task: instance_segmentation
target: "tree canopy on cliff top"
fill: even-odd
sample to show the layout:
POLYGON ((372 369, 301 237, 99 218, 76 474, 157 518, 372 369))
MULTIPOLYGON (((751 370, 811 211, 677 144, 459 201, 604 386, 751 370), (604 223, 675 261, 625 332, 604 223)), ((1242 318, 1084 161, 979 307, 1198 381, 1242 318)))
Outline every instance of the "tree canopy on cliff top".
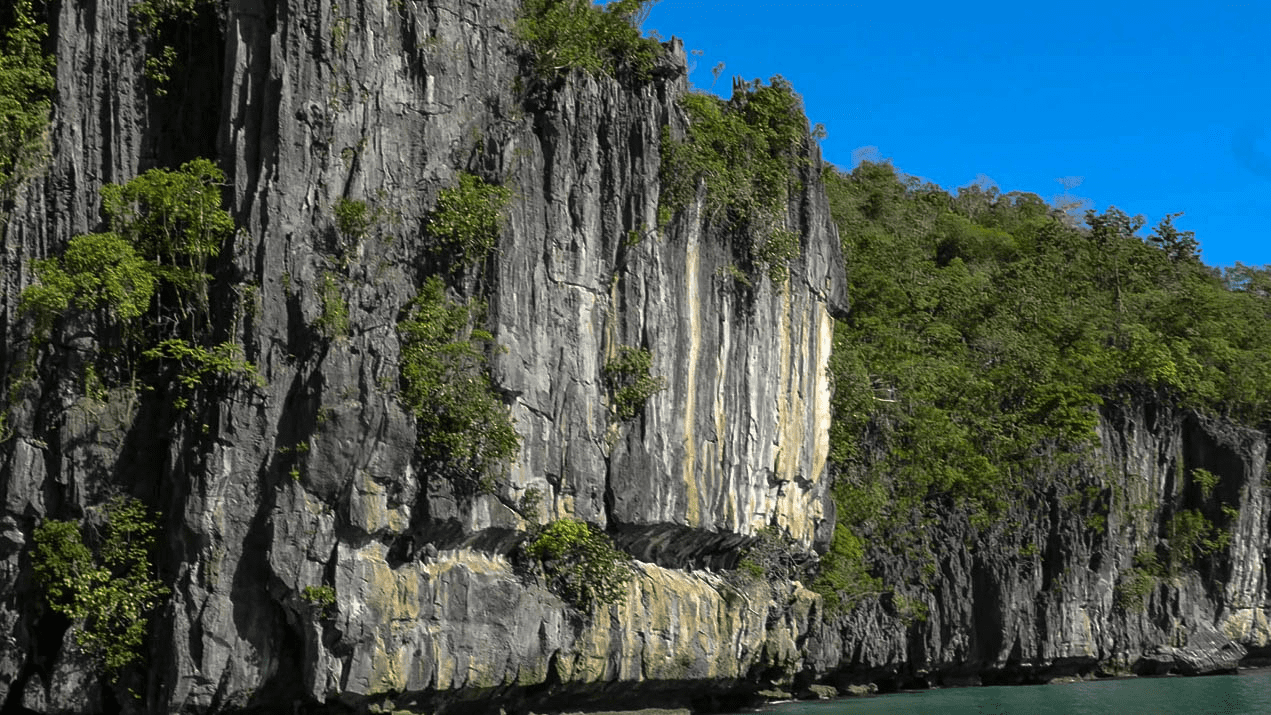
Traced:
POLYGON ((1105 400, 1144 394, 1252 424, 1266 425, 1271 409, 1271 270, 1240 265, 1223 271, 1200 264, 1195 236, 1178 230, 1168 216, 1145 239, 1136 234, 1143 221, 1113 208, 1100 215, 1088 210, 1080 227, 1036 196, 971 185, 953 194, 898 173, 890 164, 864 162, 850 173, 826 172, 832 208, 848 260, 853 310, 839 326, 834 371, 837 387, 836 460, 854 459, 858 434, 867 421, 884 416, 896 427, 895 467, 915 467, 914 479, 935 489, 992 502, 1006 470, 1044 443, 1077 449, 1094 437, 1095 408, 1105 400))
POLYGON ((1271 269, 1242 266, 1221 270, 1201 264, 1194 235, 1176 229, 1171 215, 1141 238, 1142 219, 1111 208, 1101 215, 1089 210, 1080 222, 1034 195, 972 185, 952 193, 897 172, 890 164, 865 162, 850 172, 826 170, 826 186, 848 264, 850 316, 838 324, 831 371, 835 386, 831 454, 840 471, 837 496, 841 526, 878 525, 941 505, 959 504, 983 524, 1018 495, 1042 461, 1081 453, 1094 441, 1098 407, 1105 402, 1143 396, 1266 428, 1271 419, 1271 269))

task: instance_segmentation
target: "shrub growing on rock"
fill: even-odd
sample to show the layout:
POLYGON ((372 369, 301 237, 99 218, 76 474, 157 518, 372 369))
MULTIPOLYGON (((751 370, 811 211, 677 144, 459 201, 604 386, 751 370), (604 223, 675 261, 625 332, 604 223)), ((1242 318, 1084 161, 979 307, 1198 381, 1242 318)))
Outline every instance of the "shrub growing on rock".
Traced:
POLYGON ((441 191, 435 208, 427 222, 427 231, 436 242, 434 248, 437 252, 457 257, 458 262, 465 266, 472 266, 483 261, 496 244, 503 222, 503 212, 511 196, 508 188, 487 183, 479 177, 466 173, 460 173, 458 185, 441 191))
POLYGON ((620 346, 616 355, 605 364, 604 369, 606 380, 612 392, 612 402, 620 419, 625 420, 631 419, 642 410, 647 400, 653 395, 667 387, 667 382, 663 376, 651 376, 652 355, 648 350, 629 346, 620 346))
POLYGON ((616 75, 620 67, 627 67, 640 79, 648 79, 662 48, 656 38, 643 38, 638 27, 652 5, 653 0, 614 0, 602 8, 595 5, 589 0, 527 0, 523 5, 523 13, 516 26, 516 36, 528 45, 533 55, 536 73, 548 79, 575 68, 593 75, 616 75))
POLYGON ((476 317, 483 311, 479 304, 459 303, 446 298, 443 280, 434 276, 426 281, 418 296, 408 306, 397 328, 402 344, 400 367, 403 384, 400 397, 418 420, 419 434, 418 448, 425 459, 477 481, 498 469, 517 452, 519 441, 506 407, 500 402, 487 374, 488 362, 483 348, 494 339, 488 332, 471 327, 476 317))
POLYGON ((581 610, 589 609, 593 604, 613 604, 625 597, 632 574, 628 556, 614 546, 610 538, 595 525, 570 519, 563 519, 552 522, 538 532, 526 548, 527 553, 541 562, 551 587, 566 600, 581 610))
POLYGON ((20 0, 12 5, 10 18, 0 16, 0 22, 7 22, 0 39, 0 197, 8 196, 20 181, 28 177, 41 160, 51 104, 49 97, 54 87, 54 57, 43 54, 41 46, 48 26, 37 22, 33 14, 30 0, 20 0))
POLYGON ((705 182, 705 209, 708 220, 716 226, 745 235, 747 258, 755 270, 766 270, 773 283, 783 283, 788 277, 788 262, 799 253, 798 236, 786 228, 786 208, 791 186, 798 182, 797 170, 808 163, 804 151, 811 135, 799 96, 784 78, 775 75, 768 84, 739 82, 735 86, 730 100, 698 93, 686 95, 680 102, 689 119, 687 134, 682 141, 673 140, 667 127, 663 129, 660 210, 674 211, 684 208, 696 197, 699 183, 705 182))
POLYGON ((152 574, 153 569, 149 555, 155 524, 143 505, 135 499, 118 497, 100 508, 98 519, 81 526, 74 522, 51 519, 45 520, 34 532, 35 549, 32 559, 36 578, 45 587, 45 595, 50 608, 72 619, 76 642, 92 657, 99 659, 107 674, 114 676, 121 668, 141 659, 149 614, 169 591, 152 574))

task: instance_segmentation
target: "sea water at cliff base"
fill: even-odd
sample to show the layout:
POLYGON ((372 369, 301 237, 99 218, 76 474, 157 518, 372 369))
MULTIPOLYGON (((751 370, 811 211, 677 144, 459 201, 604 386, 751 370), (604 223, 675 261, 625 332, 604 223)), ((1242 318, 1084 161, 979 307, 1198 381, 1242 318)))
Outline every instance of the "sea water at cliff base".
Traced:
POLYGON ((1271 715, 1271 670, 1261 669, 1233 675, 1196 677, 1135 678, 1046 685, 954 688, 892 694, 866 698, 775 705, 763 711, 777 715, 1271 715))

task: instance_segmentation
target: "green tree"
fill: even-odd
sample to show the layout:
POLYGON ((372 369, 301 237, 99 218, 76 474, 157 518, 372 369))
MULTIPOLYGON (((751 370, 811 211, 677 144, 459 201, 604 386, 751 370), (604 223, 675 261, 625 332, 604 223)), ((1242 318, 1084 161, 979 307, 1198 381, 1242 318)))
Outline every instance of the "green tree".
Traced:
POLYGON ((347 336, 349 331, 349 322, 348 305, 343 297, 341 287, 336 275, 330 272, 324 272, 322 285, 319 291, 321 311, 315 325, 320 333, 328 339, 339 339, 347 336))
POLYGON ((471 327, 482 307, 452 301, 447 298, 443 281, 435 275, 426 281, 419 294, 406 308, 397 329, 402 344, 400 363, 402 382, 401 398, 417 419, 419 435, 418 449, 426 460, 461 478, 464 483, 479 482, 485 477, 500 470, 505 462, 515 456, 520 443, 507 409, 495 393, 488 374, 488 364, 484 349, 494 339, 488 332, 471 327))
POLYGON ((244 378, 259 385, 261 381, 253 364, 243 359, 240 347, 230 342, 224 342, 208 347, 193 344, 178 338, 170 338, 143 352, 144 356, 150 359, 171 362, 178 366, 175 377, 176 382, 183 387, 191 390, 205 386, 209 378, 214 376, 244 378))
POLYGON ((90 656, 99 660, 107 674, 113 679, 121 668, 142 659, 149 612, 159 605, 168 591, 153 575, 149 552, 153 544, 155 525, 142 503, 130 498, 117 497, 99 509, 97 520, 90 520, 83 528, 74 522, 48 519, 35 529, 33 561, 35 577, 44 587, 49 607, 73 620, 76 641, 90 656))
POLYGON ((481 263, 495 246, 503 225, 505 208, 511 196, 509 188, 488 184, 479 177, 462 171, 457 186, 441 190, 437 203, 426 224, 426 229, 435 242, 433 248, 437 253, 458 257, 458 262, 466 267, 481 263))
POLYGON ((711 224, 746 239, 741 247, 754 270, 766 270, 773 283, 783 282, 788 276, 788 262, 799 254, 799 237, 787 228, 787 210, 791 187, 799 183, 799 169, 806 166, 810 133, 799 96, 784 78, 775 75, 766 86, 760 81, 736 83, 731 99, 726 101, 712 95, 693 93, 680 100, 689 120, 687 134, 682 141, 673 139, 668 128, 663 128, 662 147, 660 207, 669 212, 683 209, 696 197, 699 184, 704 183, 707 218, 711 224))
POLYGON ((167 84, 179 60, 172 33, 180 27, 191 25, 203 11, 215 7, 213 0, 141 0, 130 7, 138 32, 149 39, 150 55, 143 66, 143 75, 153 82, 153 90, 156 96, 167 95, 167 84))
MULTIPOLYGON (((102 188, 103 212, 109 220, 112 232, 74 236, 63 255, 36 263, 37 282, 26 289, 20 297, 20 309, 34 318, 37 338, 48 335, 55 319, 70 309, 96 312, 100 318, 97 339, 111 355, 123 355, 131 380, 139 357, 177 366, 176 381, 186 391, 205 385, 208 376, 257 378, 254 366, 242 358, 240 349, 230 341, 212 343, 209 339, 211 317, 208 303, 209 263, 235 228, 231 217, 221 206, 222 172, 205 158, 185 163, 178 171, 153 168, 123 185, 109 184, 102 188), (113 337, 106 329, 119 330, 113 337)), ((189 404, 187 395, 174 399, 179 404, 189 404)))
POLYGON ((150 262, 150 270, 159 280, 173 287, 181 318, 193 322, 197 316, 207 316, 208 263, 219 251, 224 241, 234 230, 233 220, 222 207, 221 187, 224 183, 224 174, 210 160, 200 158, 184 163, 179 170, 151 169, 123 185, 108 184, 102 188, 102 205, 113 231, 133 244, 140 255, 150 262))
POLYGON ((18 0, 11 5, 11 15, 0 20, 5 23, 0 40, 0 199, 10 196, 17 184, 27 178, 42 159, 46 128, 51 105, 50 96, 54 88, 54 57, 43 54, 42 43, 47 34, 47 26, 37 21, 31 0, 18 0))
POLYGON ((1188 261, 1193 262, 1199 262, 1199 244, 1193 231, 1180 231, 1173 223, 1174 219, 1183 215, 1182 211, 1165 216, 1148 239, 1150 243, 1160 248, 1172 262, 1188 261))
POLYGON ((537 75, 547 78, 553 78, 566 71, 577 69, 593 75, 615 76, 625 67, 640 80, 647 80, 662 50, 657 39, 641 37, 639 26, 656 0, 612 0, 602 8, 587 0, 525 0, 516 28, 517 37, 530 48, 537 75))
POLYGON ((605 377, 612 394, 613 404, 620 420, 633 419, 643 408, 649 397, 668 387, 665 377, 651 375, 652 355, 648 350, 624 345, 618 348, 617 352, 604 366, 605 377))
POLYGON ((355 244, 362 240, 373 225, 376 217, 376 212, 371 209, 365 201, 348 199, 341 197, 333 206, 337 230, 348 243, 355 244))
POLYGON ((39 281, 22 293, 20 300, 20 310, 34 316, 37 326, 36 335, 47 335, 54 320, 72 306, 82 311, 99 311, 111 322, 123 322, 137 319, 149 309, 156 283, 147 262, 138 255, 131 244, 115 233, 79 235, 71 239, 64 256, 39 261, 34 268, 39 281))
MULTIPOLYGON (((1241 266, 1219 273, 1200 264, 1194 237, 1173 227, 1171 215, 1147 238, 1136 235, 1144 222, 1117 209, 1087 213, 1084 228, 1034 195, 967 187, 954 196, 899 173, 888 163, 864 162, 851 172, 825 171, 824 178, 832 215, 852 265, 847 277, 854 310, 837 325, 829 372, 833 382, 831 442, 838 524, 817 583, 827 598, 865 591, 875 543, 890 543, 893 549, 921 548, 923 520, 945 518, 953 507, 987 530, 1014 503, 1051 488, 1065 474, 1056 468, 1084 455, 1095 440, 1101 405, 1144 397, 1265 427, 1271 417, 1271 282, 1263 270, 1241 266)), ((1182 510, 1164 528, 1175 567, 1222 549, 1229 536, 1196 510, 1182 510)), ((1140 603, 1154 582, 1146 571, 1127 574, 1118 587, 1122 603, 1140 603)), ((1194 478, 1201 496, 1214 479, 1201 470, 1194 478)), ((1086 519, 1087 528, 1099 528, 1099 519, 1086 519)))

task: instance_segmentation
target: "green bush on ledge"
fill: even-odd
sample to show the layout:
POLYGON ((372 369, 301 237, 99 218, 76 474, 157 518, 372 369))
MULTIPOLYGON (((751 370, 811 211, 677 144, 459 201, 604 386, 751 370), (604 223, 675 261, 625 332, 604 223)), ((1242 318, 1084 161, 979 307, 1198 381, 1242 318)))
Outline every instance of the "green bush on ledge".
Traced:
POLYGON ((567 601, 581 610, 588 610, 592 605, 616 603, 625 597, 632 574, 628 556, 617 548, 608 536, 595 525, 570 519, 559 519, 542 528, 527 546, 527 553, 541 562, 551 587, 567 601))

